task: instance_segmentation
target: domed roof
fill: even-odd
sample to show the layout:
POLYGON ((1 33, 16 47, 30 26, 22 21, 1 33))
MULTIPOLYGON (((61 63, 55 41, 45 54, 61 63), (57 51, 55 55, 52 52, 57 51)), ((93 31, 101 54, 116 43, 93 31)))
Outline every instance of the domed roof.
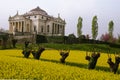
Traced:
POLYGON ((41 15, 39 14, 44 15, 48 15, 47 12, 38 7, 35 8, 31 10, 27 13, 24 15, 41 15))

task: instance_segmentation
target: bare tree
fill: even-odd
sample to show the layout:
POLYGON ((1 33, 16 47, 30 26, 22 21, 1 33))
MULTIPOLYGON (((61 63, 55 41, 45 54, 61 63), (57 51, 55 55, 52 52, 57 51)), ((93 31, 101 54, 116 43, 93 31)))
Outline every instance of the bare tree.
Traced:
POLYGON ((120 60, 120 56, 119 56, 115 54, 115 62, 112 61, 111 54, 108 54, 108 59, 107 63, 108 63, 110 67, 110 71, 113 72, 114 72, 115 75, 117 71, 119 66, 120 60))
POLYGON ((65 60, 69 55, 70 50, 60 50, 61 59, 60 57, 60 59, 61 63, 65 63, 65 60))

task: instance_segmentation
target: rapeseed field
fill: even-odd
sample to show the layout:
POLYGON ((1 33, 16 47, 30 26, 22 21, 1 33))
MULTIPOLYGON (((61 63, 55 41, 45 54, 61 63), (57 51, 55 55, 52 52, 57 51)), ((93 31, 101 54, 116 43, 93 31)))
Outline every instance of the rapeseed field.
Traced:
MULTIPOLYGON (((59 51, 55 50, 45 50, 42 54, 40 58, 40 60, 35 60, 32 55, 32 54, 28 57, 30 58, 24 58, 21 50, 13 49, 15 50, 0 50, 0 79, 29 79, 46 80, 120 80, 120 66, 117 74, 115 74, 111 73, 109 69, 109 64, 108 66, 107 61, 108 57, 107 54, 103 53, 101 53, 100 59, 99 57, 95 70, 89 70, 87 69, 88 63, 87 59, 86 61, 85 58, 86 52, 84 51, 75 50, 71 50, 69 55, 66 59, 66 63, 60 63, 60 57, 59 51)), ((113 60, 114 62, 114 55, 111 55, 113 60)))

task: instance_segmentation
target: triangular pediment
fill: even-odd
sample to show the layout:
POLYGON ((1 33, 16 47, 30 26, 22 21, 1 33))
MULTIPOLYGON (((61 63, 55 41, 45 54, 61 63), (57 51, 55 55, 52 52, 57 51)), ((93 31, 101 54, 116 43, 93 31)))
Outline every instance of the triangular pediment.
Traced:
POLYGON ((24 16, 20 15, 16 15, 12 17, 9 17, 9 20, 24 20, 26 18, 24 16))
POLYGON ((24 17, 20 15, 17 15, 13 17, 14 20, 25 19, 24 17))

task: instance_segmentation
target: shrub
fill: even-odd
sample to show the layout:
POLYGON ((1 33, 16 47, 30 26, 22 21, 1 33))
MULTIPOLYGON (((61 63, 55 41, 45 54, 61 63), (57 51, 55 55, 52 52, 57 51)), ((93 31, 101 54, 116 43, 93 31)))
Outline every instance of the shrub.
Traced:
POLYGON ((47 41, 46 37, 42 35, 37 35, 36 38, 36 43, 38 44, 42 43, 46 43, 47 41))
POLYGON ((16 48, 17 39, 12 39, 12 42, 13 48, 16 48))

